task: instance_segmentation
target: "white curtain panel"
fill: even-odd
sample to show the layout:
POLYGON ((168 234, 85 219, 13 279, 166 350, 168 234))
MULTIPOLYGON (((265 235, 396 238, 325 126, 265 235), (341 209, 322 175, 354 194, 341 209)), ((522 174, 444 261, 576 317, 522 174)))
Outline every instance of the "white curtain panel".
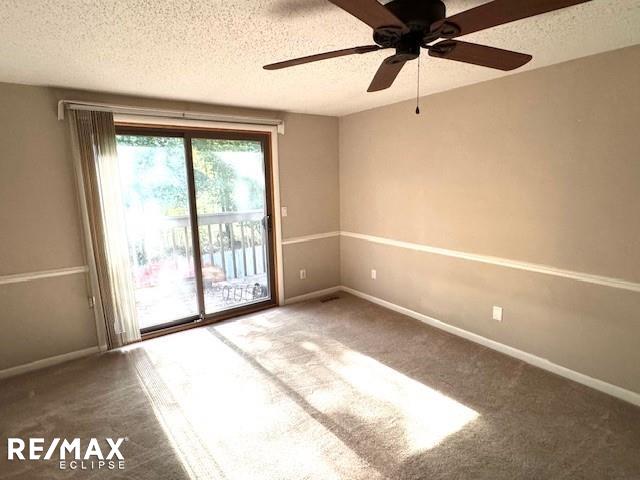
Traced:
POLYGON ((117 146, 113 114, 109 112, 79 110, 71 112, 71 120, 74 131, 74 142, 79 154, 86 198, 89 224, 102 305, 105 321, 109 347, 116 348, 140 340, 140 332, 136 315, 134 289, 128 245, 122 192, 117 152, 117 146))

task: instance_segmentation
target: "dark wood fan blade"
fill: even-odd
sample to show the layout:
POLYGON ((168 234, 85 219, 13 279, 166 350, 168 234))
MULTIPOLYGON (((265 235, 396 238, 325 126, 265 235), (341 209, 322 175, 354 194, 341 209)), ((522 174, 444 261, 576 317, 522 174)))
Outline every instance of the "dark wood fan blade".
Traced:
POLYGON ((326 59, 355 54, 361 54, 376 51, 382 48, 377 45, 370 45, 368 46, 361 46, 345 49, 317 54, 275 63, 264 66, 263 68, 267 70, 275 70, 326 59))
POLYGON ((490 2, 462 12, 437 23, 432 26, 432 31, 443 28, 443 37, 452 38, 522 19, 583 3, 591 0, 495 0, 490 2))
POLYGON ((382 27, 392 27, 400 30, 404 32, 408 31, 408 27, 390 11, 376 0, 328 0, 332 3, 346 11, 374 29, 382 27))
POLYGON ((395 54, 385 59, 380 66, 377 71, 367 91, 372 92, 383 90, 389 88, 393 83, 406 62, 403 60, 397 60, 395 54))
POLYGON ((473 64, 506 71, 512 70, 520 67, 527 63, 532 59, 531 55, 501 49, 457 40, 446 40, 433 45, 429 50, 429 55, 433 57, 443 58, 456 61, 473 64))

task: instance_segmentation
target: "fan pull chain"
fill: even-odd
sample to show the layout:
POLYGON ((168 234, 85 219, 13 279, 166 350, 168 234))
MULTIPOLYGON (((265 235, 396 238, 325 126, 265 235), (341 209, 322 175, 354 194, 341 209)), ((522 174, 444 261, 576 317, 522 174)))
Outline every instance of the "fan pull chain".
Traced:
POLYGON ((418 60, 417 65, 418 65, 417 80, 416 101, 416 107, 415 111, 416 115, 420 114, 419 102, 420 82, 420 56, 418 56, 418 60))

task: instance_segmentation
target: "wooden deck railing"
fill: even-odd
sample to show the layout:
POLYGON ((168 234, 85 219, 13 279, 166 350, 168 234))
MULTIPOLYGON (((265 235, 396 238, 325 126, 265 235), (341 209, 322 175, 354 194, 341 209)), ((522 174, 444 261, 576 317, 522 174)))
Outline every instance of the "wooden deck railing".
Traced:
MULTIPOLYGON (((203 269, 210 267, 217 267, 221 269, 227 279, 239 278, 266 273, 267 269, 265 250, 266 239, 263 224, 264 212, 259 210, 240 212, 228 212, 215 214, 199 215, 198 220, 203 269)), ((191 231, 189 223, 189 217, 184 216, 165 217, 166 235, 165 241, 168 249, 173 253, 179 252, 190 257, 191 251, 191 231)))

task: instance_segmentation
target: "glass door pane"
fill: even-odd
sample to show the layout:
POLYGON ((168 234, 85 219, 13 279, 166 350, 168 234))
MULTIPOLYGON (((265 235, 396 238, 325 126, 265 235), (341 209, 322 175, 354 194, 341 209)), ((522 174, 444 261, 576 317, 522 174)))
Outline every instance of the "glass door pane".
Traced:
POLYGON ((244 140, 193 138, 191 142, 193 159, 205 306, 205 313, 209 314, 264 301, 271 299, 270 268, 267 223, 267 205, 265 185, 265 162, 264 143, 259 140, 244 140))
POLYGON ((118 153, 130 259, 132 270, 138 321, 141 331, 149 331, 168 324, 191 320, 199 315, 191 231, 191 223, 184 138, 141 135, 117 135, 118 153))

